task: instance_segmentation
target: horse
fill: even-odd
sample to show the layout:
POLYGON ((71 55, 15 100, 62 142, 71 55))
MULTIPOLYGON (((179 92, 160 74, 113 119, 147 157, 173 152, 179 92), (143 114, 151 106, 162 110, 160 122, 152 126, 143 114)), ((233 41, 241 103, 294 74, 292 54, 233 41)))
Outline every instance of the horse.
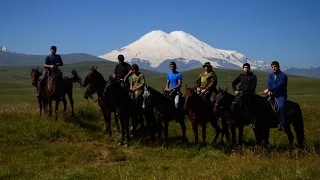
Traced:
POLYGON ((213 112, 213 111, 203 99, 200 95, 195 92, 194 88, 188 87, 187 83, 185 86, 186 91, 185 92, 185 98, 184 107, 183 107, 187 114, 191 122, 193 131, 194 133, 195 143, 197 146, 198 142, 198 125, 201 125, 202 129, 202 133, 203 145, 206 146, 206 125, 209 121, 214 128, 215 128, 216 132, 215 138, 214 138, 213 142, 216 142, 218 137, 221 132, 221 128, 219 126, 217 122, 217 119, 213 112))
POLYGON ((135 110, 134 105, 129 94, 120 84, 117 79, 110 77, 107 82, 97 70, 97 67, 93 67, 86 73, 86 77, 84 78, 83 87, 86 87, 86 92, 85 90, 84 98, 90 97, 93 93, 97 93, 98 97, 100 101, 99 105, 104 116, 105 121, 106 125, 106 132, 112 137, 111 124, 111 112, 115 112, 118 116, 120 120, 122 137, 118 145, 122 145, 129 146, 130 139, 129 130, 129 120, 132 116, 135 120, 135 110), (125 135, 127 141, 125 145, 124 143, 125 135))
MULTIPOLYGON (((161 138, 162 128, 162 124, 164 124, 164 137, 163 146, 164 148, 168 148, 168 133, 169 121, 175 119, 177 123, 178 122, 179 122, 182 130, 182 138, 183 136, 182 142, 185 142, 186 138, 186 126, 184 121, 185 115, 183 108, 176 108, 171 98, 159 92, 150 86, 145 84, 144 88, 143 97, 143 109, 148 110, 148 111, 153 110, 154 114, 155 125, 155 129, 154 133, 158 133, 158 137, 161 138)), ((179 103, 183 104, 185 98, 181 98, 179 103)))
MULTIPOLYGON (((72 70, 71 72, 73 76, 73 77, 69 78, 65 76, 62 76, 62 72, 56 67, 48 71, 45 72, 49 74, 48 75, 47 78, 42 80, 47 84, 42 88, 40 88, 40 96, 43 95, 45 103, 49 104, 49 112, 48 112, 51 119, 52 113, 52 101, 55 100, 56 104, 55 108, 56 120, 58 117, 58 108, 60 100, 62 100, 64 105, 64 113, 66 112, 66 108, 67 104, 65 97, 66 93, 68 95, 72 110, 72 117, 74 114, 74 103, 72 95, 73 83, 78 82, 81 86, 81 80, 78 75, 76 70, 72 70)), ((40 83, 40 87, 41 87, 43 83, 44 82, 40 83)))
POLYGON ((224 90, 223 90, 219 88, 217 95, 216 95, 214 100, 215 104, 214 105, 213 112, 222 119, 223 123, 227 123, 231 131, 232 137, 232 145, 236 144, 236 129, 237 127, 239 132, 238 141, 239 145, 241 146, 243 142, 243 127, 249 125, 251 122, 250 116, 244 113, 249 113, 246 111, 241 111, 231 112, 230 108, 235 98, 235 95, 233 95, 228 92, 227 93, 228 88, 224 90))
MULTIPOLYGON (((252 95, 246 92, 241 92, 236 95, 231 107, 231 111, 236 111, 234 110, 240 109, 246 106, 256 120, 256 129, 255 127, 257 144, 267 146, 269 143, 269 136, 270 128, 277 128, 279 123, 278 115, 274 108, 274 104, 270 103, 268 96, 264 97, 256 94, 252 95)), ((290 151, 293 149, 293 145, 294 137, 290 127, 292 124, 297 137, 298 146, 299 150, 304 148, 304 142, 305 138, 304 131, 304 125, 302 113, 301 108, 299 104, 293 101, 287 100, 286 107, 285 112, 286 110, 286 121, 283 126, 288 138, 290 151)))
MULTIPOLYGON (((31 75, 32 85, 36 87, 36 88, 37 93, 40 87, 40 84, 39 79, 41 75, 42 77, 42 72, 39 71, 39 67, 36 69, 31 68, 30 77, 31 75)), ((39 94, 38 98, 37 96, 39 107, 40 113, 39 111, 39 116, 42 116, 42 107, 45 114, 46 112, 46 105, 48 104, 45 104, 44 98, 42 94, 39 94)))

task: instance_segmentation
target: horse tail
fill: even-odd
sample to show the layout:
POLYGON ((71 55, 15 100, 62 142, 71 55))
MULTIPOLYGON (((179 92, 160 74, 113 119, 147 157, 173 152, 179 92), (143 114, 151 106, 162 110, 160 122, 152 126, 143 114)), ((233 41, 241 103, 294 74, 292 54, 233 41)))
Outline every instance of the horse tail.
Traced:
POLYGON ((76 70, 73 69, 71 72, 73 76, 70 78, 74 84, 75 83, 77 82, 81 85, 80 86, 82 85, 82 81, 78 74, 76 70))
POLYGON ((303 145, 303 141, 305 140, 304 128, 304 124, 302 112, 300 105, 297 102, 296 105, 296 112, 294 116, 293 117, 294 119, 292 123, 297 136, 298 143, 299 145, 303 145))

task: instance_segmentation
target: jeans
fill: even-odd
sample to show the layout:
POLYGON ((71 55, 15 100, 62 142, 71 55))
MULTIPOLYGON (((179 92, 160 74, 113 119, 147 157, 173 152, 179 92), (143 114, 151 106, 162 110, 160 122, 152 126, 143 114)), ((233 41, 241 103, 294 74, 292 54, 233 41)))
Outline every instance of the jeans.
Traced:
POLYGON ((277 97, 276 100, 277 98, 279 109, 279 117, 281 125, 284 126, 286 121, 285 120, 286 114, 285 110, 286 106, 286 102, 287 98, 285 97, 277 97))

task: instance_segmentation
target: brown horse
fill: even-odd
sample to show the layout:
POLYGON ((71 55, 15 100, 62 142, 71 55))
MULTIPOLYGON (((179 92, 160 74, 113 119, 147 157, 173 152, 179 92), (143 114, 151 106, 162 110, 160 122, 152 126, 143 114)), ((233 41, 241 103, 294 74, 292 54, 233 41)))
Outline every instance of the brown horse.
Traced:
MULTIPOLYGON (((41 75, 42 77, 42 72, 39 71, 39 67, 36 69, 31 68, 31 72, 30 74, 32 82, 32 85, 36 87, 36 91, 38 92, 40 85, 39 79, 41 75)), ((40 112, 39 116, 40 115, 41 117, 42 113, 42 107, 44 111, 45 114, 46 112, 46 105, 48 104, 45 104, 43 95, 41 93, 38 97, 38 100, 40 112)))
MULTIPOLYGON (((90 98, 94 100, 94 102, 97 102, 98 100, 98 105, 99 105, 102 111, 102 112, 106 112, 102 109, 105 108, 102 101, 100 100, 102 95, 101 91, 99 90, 103 88, 98 84, 98 87, 97 85, 93 83, 94 84, 88 84, 84 85, 86 88, 84 94, 84 98, 88 100, 88 98, 90 98), (95 94, 96 93, 98 94, 98 98, 97 100, 91 95, 95 94)), ((121 132, 120 129, 118 116, 114 109, 113 109, 110 111, 114 113, 114 114, 117 130, 119 133, 121 132)), ((107 116, 109 116, 108 113, 107 116)), ((104 81, 103 83, 105 83, 104 81)), ((87 74, 88 76, 88 73, 87 74)))
POLYGON ((40 89, 40 93, 39 97, 43 97, 43 101, 47 104, 49 105, 49 111, 48 113, 51 119, 52 113, 52 101, 55 100, 56 104, 55 108, 56 120, 58 117, 58 108, 60 100, 62 100, 64 105, 64 114, 66 111, 67 102, 65 97, 67 93, 71 105, 72 113, 72 117, 74 114, 74 103, 72 93, 73 87, 73 83, 78 82, 81 86, 82 82, 77 73, 75 69, 71 71, 73 77, 69 78, 65 76, 62 76, 62 74, 60 70, 54 67, 51 71, 51 75, 50 73, 46 80, 45 78, 44 80, 46 84, 43 88, 40 89))
POLYGON ((201 125, 202 129, 202 133, 203 145, 206 146, 206 125, 209 121, 214 128, 215 128, 216 132, 215 138, 214 138, 213 142, 216 142, 218 137, 221 132, 221 129, 218 124, 216 116, 213 113, 213 111, 208 105, 205 101, 203 101, 202 97, 197 94, 193 88, 188 87, 188 85, 186 85, 185 99, 184 108, 187 112, 187 114, 191 122, 194 134, 195 142, 195 144, 198 144, 198 125, 201 125))

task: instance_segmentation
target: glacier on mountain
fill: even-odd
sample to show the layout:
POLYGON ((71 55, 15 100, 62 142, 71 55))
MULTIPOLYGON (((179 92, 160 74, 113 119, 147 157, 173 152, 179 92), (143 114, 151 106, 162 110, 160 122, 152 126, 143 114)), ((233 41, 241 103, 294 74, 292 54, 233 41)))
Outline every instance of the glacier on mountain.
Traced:
POLYGON ((168 65, 172 60, 177 63, 179 70, 186 70, 199 67, 206 62, 209 61, 213 67, 222 68, 235 69, 240 67, 247 62, 251 64, 251 68, 263 70, 269 68, 269 65, 263 61, 255 61, 251 60, 244 55, 235 51, 229 50, 225 50, 214 48, 191 35, 183 31, 173 31, 168 34, 160 30, 155 30, 146 34, 134 42, 120 49, 112 51, 106 54, 99 56, 104 59, 117 62, 117 56, 122 53, 130 64, 136 63, 140 66, 147 69, 154 69, 160 71, 168 71, 168 65))

